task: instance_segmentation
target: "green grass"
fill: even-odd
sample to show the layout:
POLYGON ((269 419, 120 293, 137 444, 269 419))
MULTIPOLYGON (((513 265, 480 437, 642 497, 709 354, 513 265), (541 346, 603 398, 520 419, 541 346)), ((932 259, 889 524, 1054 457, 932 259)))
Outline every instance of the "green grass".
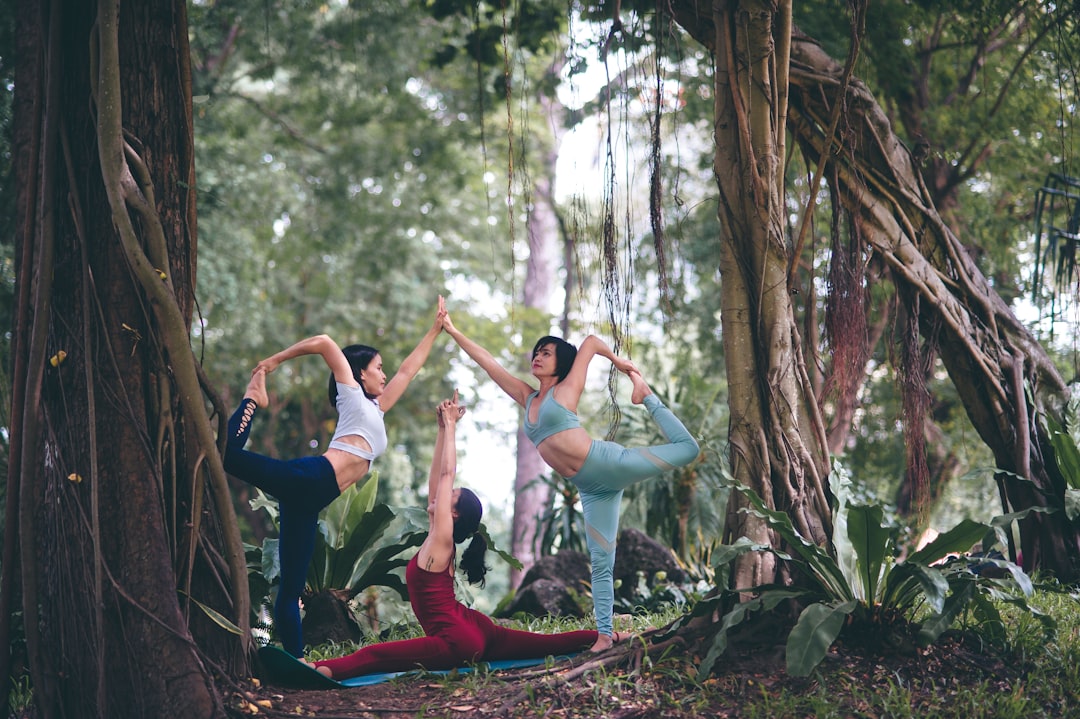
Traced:
MULTIPOLYGON (((511 716, 585 717, 623 714, 647 717, 737 717, 741 719, 776 719, 786 717, 904 719, 917 716, 926 719, 1031 719, 1041 717, 1080 717, 1080 602, 1074 593, 1041 590, 1030 600, 1031 607, 1056 619, 1056 631, 1049 637, 1037 618, 1006 603, 998 607, 1006 626, 983 626, 975 616, 963 616, 956 628, 966 633, 965 651, 955 656, 934 648, 897 666, 887 656, 864 658, 850 656, 826 661, 807 679, 794 679, 779 669, 768 675, 740 669, 737 662, 720 659, 715 676, 697 677, 695 660, 683 651, 672 651, 663 656, 646 658, 634 668, 599 669, 571 682, 525 685, 481 672, 443 680, 446 693, 476 697, 491 696, 495 702, 521 691, 525 698, 511 716), (922 672, 937 663, 936 671, 922 672)), ((542 632, 557 632, 591 627, 591 621, 545 618, 513 623, 516 628, 542 632)), ((673 612, 622 618, 623 628, 638 631, 669 624, 678 614, 673 612)))

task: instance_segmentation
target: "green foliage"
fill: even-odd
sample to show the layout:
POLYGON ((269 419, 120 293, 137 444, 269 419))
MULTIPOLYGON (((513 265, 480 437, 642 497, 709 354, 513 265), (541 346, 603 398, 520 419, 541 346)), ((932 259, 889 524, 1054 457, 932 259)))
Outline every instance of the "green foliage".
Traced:
POLYGON ((542 556, 549 556, 561 550, 586 551, 584 519, 577 505, 578 495, 576 486, 570 481, 552 472, 541 475, 532 481, 547 484, 550 488, 550 501, 542 516, 537 518, 540 537, 540 552, 542 556))
POLYGON ((1080 513, 1080 383, 1071 385, 1071 392, 1062 412, 1062 421, 1058 422, 1052 417, 1044 413, 1039 415, 1039 419, 1043 426, 1043 431, 1049 435, 1054 451, 1054 459, 1066 483, 1064 490, 1064 508, 1070 520, 1076 520, 1080 513))
MULTIPOLYGON (((676 414, 699 443, 701 450, 697 459, 688 466, 673 470, 656 479, 630 486, 626 491, 627 505, 621 520, 622 526, 639 526, 650 536, 673 548, 678 556, 684 560, 702 551, 703 545, 723 535, 729 491, 723 481, 726 464, 723 445, 716 438, 723 436, 728 417, 725 386, 693 373, 675 377, 673 372, 657 376, 652 385, 653 390, 676 414)), ((635 409, 622 415, 622 424, 628 436, 623 440, 626 446, 650 446, 668 441, 648 413, 635 409)), ((658 359, 648 361, 651 366, 664 366, 658 359)))
MULTIPOLYGON (((392 507, 376 502, 378 475, 376 471, 367 480, 352 486, 321 512, 313 556, 309 568, 306 587, 312 594, 338 589, 353 597, 369 587, 386 587, 404 602, 409 602, 407 587, 398 570, 406 566, 412 555, 402 556, 406 551, 421 545, 428 532, 428 518, 425 509, 392 507)), ((245 545, 253 598, 266 598, 280 575, 276 538, 266 538, 261 547, 245 545)), ((276 525, 278 512, 276 502, 260 491, 251 502, 252 508, 264 510, 276 525)), ((498 546, 488 533, 486 526, 481 524, 479 531, 487 541, 489 550, 508 564, 520 568, 520 562, 498 546)), ((460 592, 467 594, 466 587, 459 587, 460 592)))
MULTIPOLYGON (((930 651, 917 659, 896 661, 889 656, 843 656, 837 661, 823 664, 811 679, 802 681, 769 673, 764 663, 731 666, 717 677, 703 677, 692 670, 693 655, 680 645, 666 651, 645 653, 631 670, 591 671, 586 681, 563 683, 553 690, 539 682, 521 687, 517 678, 462 677, 437 683, 443 693, 428 703, 436 709, 458 702, 464 692, 474 704, 486 702, 495 710, 507 698, 508 680, 522 691, 519 704, 503 713, 517 717, 560 715, 581 718, 632 712, 645 716, 696 717, 723 716, 736 706, 739 718, 812 717, 843 719, 850 717, 965 719, 973 717, 1072 717, 1080 685, 1080 602, 1062 586, 1038 585, 1030 603, 1040 613, 1053 615, 1060 625, 1056 636, 1048 640, 1036 615, 991 599, 1004 624, 1004 644, 995 644, 984 632, 984 625, 973 624, 965 631, 972 642, 964 652, 941 654, 930 651), (980 654, 974 646, 997 647, 980 654)), ((529 631, 556 632, 591 628, 591 618, 575 620, 564 618, 533 618, 509 626, 529 631)), ((664 626, 681 617, 670 611, 633 618, 633 632, 664 626)), ((345 655, 358 647, 346 644, 313 647, 308 657, 322 659, 345 655)), ((382 640, 422 636, 422 630, 415 623, 394 627, 382 640)), ((755 660, 768 653, 759 649, 755 660)))
POLYGON ((650 579, 640 570, 637 574, 637 582, 629 599, 624 598, 622 588, 616 594, 614 607, 616 612, 633 615, 651 614, 668 609, 680 610, 692 604, 695 598, 693 594, 693 583, 684 587, 670 581, 665 572, 658 572, 650 579))
MULTIPOLYGON (((915 621, 918 610, 927 612, 919 623, 918 642, 925 647, 933 643, 965 612, 974 612, 986 626, 1002 626, 995 602, 1005 602, 1040 617, 1047 632, 1053 631, 1053 621, 1031 608, 1026 601, 1034 589, 1028 576, 1014 563, 988 556, 975 560, 964 555, 980 541, 987 551, 1015 517, 1002 517, 994 526, 966 520, 902 560, 896 560, 894 541, 880 506, 848 505, 848 481, 839 470, 830 482, 835 493, 833 553, 799 536, 786 513, 772 510, 750 488, 728 481, 749 505, 744 510, 762 520, 782 538, 784 550, 751 542, 745 537, 716 552, 717 577, 728 578, 731 564, 750 552, 769 552, 792 565, 804 582, 794 587, 763 586, 736 588, 726 594, 728 602, 740 594, 752 596, 727 611, 699 671, 707 676, 727 645, 727 632, 757 614, 791 600, 804 607, 787 639, 787 670, 793 676, 806 676, 814 670, 846 626, 861 636, 889 636, 889 627, 915 621)), ((692 615, 717 610, 726 598, 722 596, 700 603, 692 615)))
MULTIPOLYGON (((341 344, 360 342, 379 348, 390 375, 431 323, 437 294, 445 294, 452 273, 505 278, 507 254, 492 250, 492 238, 503 238, 503 216, 490 205, 500 188, 485 181, 486 164, 477 127, 477 108, 462 85, 461 74, 443 73, 424 64, 416 48, 432 47, 442 32, 424 21, 423 8, 407 3, 332 4, 303 2, 281 6, 245 0, 191 6, 190 24, 199 200, 199 313, 193 332, 211 382, 238 390, 257 361, 303 337, 325 332, 341 344)), ((326 369, 319 360, 289 362, 269 380, 274 418, 256 439, 266 453, 298 457, 325 443, 335 413, 325 400, 326 369)), ((427 421, 434 398, 447 396, 445 344, 437 344, 427 366, 386 419, 396 454, 412 460, 384 468, 383 503, 410 505, 424 482, 436 425, 427 421)))
POLYGON ((28 714, 32 707, 33 693, 30 675, 24 675, 13 681, 8 700, 10 716, 23 716, 28 714))
MULTIPOLYGON (((427 530, 427 514, 419 509, 393 509, 383 504, 375 504, 379 475, 372 473, 368 480, 348 488, 321 513, 314 555, 309 568, 307 586, 313 593, 330 589, 345 590, 353 596, 369 586, 383 586, 394 590, 404 600, 409 599, 404 582, 394 571, 406 565, 409 559, 399 556, 405 551, 422 543, 427 530)), ((280 575, 276 538, 267 538, 261 548, 248 548, 249 571, 257 572, 267 587, 271 586, 280 575)), ((277 504, 261 492, 251 503, 253 508, 265 510, 277 522, 277 504)))

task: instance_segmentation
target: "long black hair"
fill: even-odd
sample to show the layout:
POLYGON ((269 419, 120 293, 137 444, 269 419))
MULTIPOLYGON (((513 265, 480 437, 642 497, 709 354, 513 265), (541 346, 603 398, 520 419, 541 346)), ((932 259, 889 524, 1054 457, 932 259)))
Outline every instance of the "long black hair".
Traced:
POLYGON ((485 561, 487 546, 485 538, 478 531, 483 511, 482 505, 476 494, 467 488, 460 488, 458 499, 454 508, 458 514, 454 521, 453 540, 456 545, 471 537, 471 541, 463 553, 459 565, 460 569, 465 572, 469 583, 482 587, 486 584, 485 576, 488 570, 485 561))
POLYGON ((530 356, 534 358, 541 348, 549 344, 554 346, 556 359, 556 376, 560 382, 565 379, 571 369, 577 353, 577 347, 561 338, 553 336, 544 336, 537 341, 530 356))
MULTIPOLYGON (((361 344, 354 344, 343 348, 342 351, 349 363, 354 377, 367 398, 374 399, 374 395, 368 393, 361 381, 361 372, 367 368, 371 361, 379 352, 376 348, 361 344)), ((331 406, 336 408, 337 390, 337 383, 335 377, 331 371, 328 387, 328 396, 331 406)))

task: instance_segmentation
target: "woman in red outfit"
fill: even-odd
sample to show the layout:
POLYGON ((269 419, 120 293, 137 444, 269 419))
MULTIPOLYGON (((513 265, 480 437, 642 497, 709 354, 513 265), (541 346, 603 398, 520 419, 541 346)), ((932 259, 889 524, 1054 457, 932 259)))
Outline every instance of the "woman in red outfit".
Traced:
POLYGON ((429 534, 406 568, 406 579, 412 607, 426 637, 368 645, 348 656, 314 663, 320 672, 337 680, 377 672, 404 671, 419 668, 434 670, 448 669, 483 660, 525 659, 572 653, 589 648, 598 639, 596 630, 578 631, 556 634, 541 634, 509 629, 495 625, 487 616, 458 602, 454 594, 455 546, 471 536, 472 540, 461 558, 461 567, 471 584, 484 584, 486 543, 477 532, 483 508, 474 493, 467 489, 453 487, 456 471, 456 423, 465 412, 455 392, 453 399, 444 400, 437 408, 438 432, 429 480, 429 534))

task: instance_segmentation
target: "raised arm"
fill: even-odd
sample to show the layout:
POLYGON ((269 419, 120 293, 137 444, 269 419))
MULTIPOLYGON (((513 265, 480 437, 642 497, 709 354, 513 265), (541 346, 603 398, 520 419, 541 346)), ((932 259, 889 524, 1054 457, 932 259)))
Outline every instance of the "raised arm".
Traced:
POLYGON ((588 368, 591 361, 597 355, 608 359, 620 371, 628 374, 633 371, 637 371, 636 366, 629 360, 618 357, 610 347, 601 339, 594 335, 588 335, 579 348, 570 371, 567 376, 560 384, 560 402, 569 407, 576 407, 576 403, 584 388, 588 368))
POLYGON ((284 362, 297 357, 316 354, 321 355, 334 376, 337 382, 355 387, 357 384, 347 359, 341 349, 335 341, 327 335, 321 334, 304 339, 279 352, 259 362, 252 372, 263 371, 269 374, 284 362))
POLYGON ((496 361, 493 355, 474 341, 470 339, 454 326, 447 312, 444 321, 444 328, 451 336, 462 350, 481 367, 498 386, 520 405, 524 406, 527 398, 535 389, 529 384, 513 375, 496 361))
MULTIPOLYGON (((453 400, 444 400, 436 407, 436 414, 438 422, 438 429, 429 476, 428 489, 428 506, 429 520, 434 508, 436 498, 439 492, 439 482, 445 458, 445 450, 447 427, 444 418, 444 406, 456 405, 458 401, 458 393, 455 389, 453 400)), ((459 405, 454 418, 459 419, 465 414, 465 407, 459 405)), ((456 454, 453 461, 456 465, 456 454)))
POLYGON ((417 557, 419 566, 427 571, 436 572, 446 571, 453 556, 453 486, 456 473, 456 423, 464 413, 464 408, 458 405, 456 390, 453 399, 442 401, 437 410, 439 425, 435 451, 429 476, 429 500, 428 511, 430 522, 429 534, 422 544, 417 557))
POLYGON ((403 360, 394 376, 388 381, 379 400, 380 408, 386 413, 402 396, 410 383, 426 362, 436 338, 443 328, 443 319, 446 313, 443 296, 439 296, 436 314, 433 324, 410 354, 403 360))

